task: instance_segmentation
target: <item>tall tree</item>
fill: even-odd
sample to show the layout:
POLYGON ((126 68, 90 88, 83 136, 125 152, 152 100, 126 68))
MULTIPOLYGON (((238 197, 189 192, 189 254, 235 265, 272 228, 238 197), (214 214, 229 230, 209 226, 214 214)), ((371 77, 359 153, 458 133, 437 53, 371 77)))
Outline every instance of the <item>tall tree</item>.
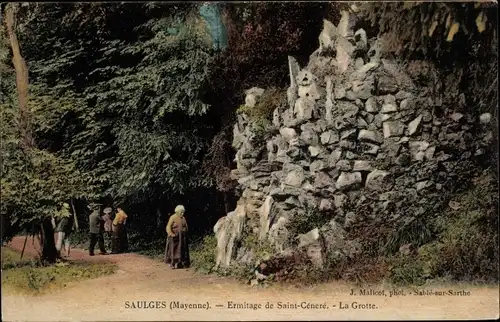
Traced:
MULTIPOLYGON (((63 202, 73 197, 79 197, 84 189, 84 183, 83 178, 75 168, 71 160, 63 159, 47 151, 38 148, 33 135, 32 121, 36 116, 36 108, 29 99, 29 90, 28 67, 22 55, 22 47, 18 38, 18 23, 19 4, 10 3, 2 7, 2 15, 6 34, 1 37, 8 37, 16 79, 17 99, 12 101, 3 101, 2 112, 2 179, 1 183, 2 193, 2 215, 9 215, 17 219, 19 228, 36 227, 41 236, 42 260, 49 262, 55 262, 57 255, 54 240, 54 235, 51 218, 58 215, 58 209, 63 202)), ((2 68, 2 72, 9 73, 9 68, 2 68)))

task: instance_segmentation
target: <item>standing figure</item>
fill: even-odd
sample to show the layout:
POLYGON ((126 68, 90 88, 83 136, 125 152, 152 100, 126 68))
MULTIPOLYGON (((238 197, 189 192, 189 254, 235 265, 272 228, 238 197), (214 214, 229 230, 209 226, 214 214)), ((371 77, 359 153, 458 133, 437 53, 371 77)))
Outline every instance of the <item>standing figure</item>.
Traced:
POLYGON ((94 256, 94 249, 97 243, 99 243, 100 253, 102 255, 106 255, 107 253, 105 249, 104 242, 103 234, 104 228, 104 221, 100 215, 98 206, 92 206, 93 212, 89 216, 90 243, 89 252, 89 256, 94 256))
POLYGON ((105 243, 106 247, 110 247, 112 243, 112 233, 113 227, 112 208, 108 207, 104 209, 104 216, 102 217, 104 221, 104 231, 105 243))
POLYGON ((168 235, 166 244, 165 257, 164 261, 174 269, 181 267, 188 268, 190 265, 190 259, 188 245, 188 235, 187 237, 188 227, 185 215, 185 210, 184 206, 180 205, 175 208, 175 212, 169 219, 166 229, 168 235))
POLYGON ((126 228, 126 222, 128 217, 126 213, 122 209, 118 207, 116 215, 113 221, 113 226, 112 249, 112 253, 115 254, 125 252, 128 250, 128 244, 126 228))
POLYGON ((72 216, 69 209, 69 204, 64 203, 62 209, 59 220, 56 226, 55 231, 57 234, 56 248, 59 255, 61 255, 61 251, 64 242, 64 248, 66 252, 66 256, 69 256, 70 252, 70 242, 69 237, 73 229, 74 223, 72 216))

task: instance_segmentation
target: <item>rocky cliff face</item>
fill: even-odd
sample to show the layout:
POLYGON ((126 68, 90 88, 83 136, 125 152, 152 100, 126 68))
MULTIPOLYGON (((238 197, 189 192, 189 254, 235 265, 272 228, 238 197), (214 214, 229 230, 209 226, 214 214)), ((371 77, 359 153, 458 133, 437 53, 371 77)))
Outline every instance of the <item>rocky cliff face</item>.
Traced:
MULTIPOLYGON (((315 265, 321 267, 328 256, 339 259, 354 256, 363 250, 361 240, 348 238, 347 232, 360 221, 405 223, 440 208, 456 187, 467 183, 473 171, 478 168, 477 161, 493 137, 484 124, 491 122, 491 114, 474 115, 463 105, 450 105, 442 95, 440 85, 434 82, 436 71, 430 67, 424 72, 413 73, 411 68, 404 68, 394 60, 384 59, 379 40, 368 40, 364 30, 349 30, 348 15, 344 15, 338 27, 327 21, 319 38, 320 48, 311 55, 309 65, 301 69, 293 57, 289 57, 290 83, 287 103, 275 109, 271 126, 267 130, 271 138, 264 144, 256 140, 255 123, 244 113, 240 113, 234 129, 237 168, 231 173, 238 181, 242 194, 236 209, 219 220, 214 229, 218 241, 217 267, 228 267, 236 263, 254 264, 262 255, 241 241, 250 235, 270 246, 266 256, 286 256, 299 252, 306 254, 315 265)), ((254 106, 265 90, 254 88, 247 92, 245 103, 249 108, 254 106)))

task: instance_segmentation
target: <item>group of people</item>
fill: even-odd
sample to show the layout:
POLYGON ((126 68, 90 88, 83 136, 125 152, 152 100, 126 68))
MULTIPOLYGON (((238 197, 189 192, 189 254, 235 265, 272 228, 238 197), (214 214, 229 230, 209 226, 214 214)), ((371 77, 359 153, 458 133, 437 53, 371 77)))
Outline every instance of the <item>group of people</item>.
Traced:
MULTIPOLYGON (((88 207, 92 212, 89 216, 89 231, 90 235, 89 256, 95 256, 94 250, 97 244, 101 255, 107 255, 105 240, 109 241, 111 245, 111 254, 123 253, 128 251, 128 241, 126 225, 128 216, 120 207, 116 207, 116 213, 113 217, 113 210, 110 206, 103 210, 103 215, 101 215, 99 205, 92 205, 88 207)), ((175 209, 174 214, 170 216, 166 228, 167 237, 165 251, 164 262, 169 265, 172 269, 183 268, 188 268, 190 265, 190 258, 188 244, 188 227, 185 215, 185 207, 179 204, 175 209)), ((63 203, 62 210, 58 217, 58 222, 52 221, 57 234, 56 245, 57 250, 60 255, 63 248, 66 250, 66 256, 70 255, 70 242, 69 237, 75 226, 75 222, 69 208, 69 204, 63 203)))
MULTIPOLYGON (((105 239, 108 245, 111 245, 111 254, 122 253, 128 251, 128 241, 126 229, 127 214, 121 208, 117 208, 116 215, 112 215, 112 208, 108 207, 103 210, 104 215, 101 216, 100 212, 99 205, 92 205, 88 207, 92 212, 89 216, 89 230, 90 236, 89 255, 94 256, 94 250, 97 243, 99 246, 100 254, 104 255, 108 254, 105 245, 105 239)), ((56 249, 59 255, 70 256, 70 235, 76 227, 76 222, 71 214, 69 204, 64 203, 58 216, 52 218, 52 223, 56 233, 56 249), (61 253, 64 249, 65 254, 61 253)))
POLYGON ((116 254, 128 251, 128 240, 126 227, 127 215, 121 208, 117 207, 114 219, 112 213, 112 208, 108 207, 103 210, 104 215, 100 215, 99 206, 95 205, 96 206, 91 206, 92 212, 89 216, 89 228, 90 236, 89 255, 93 257, 96 244, 99 245, 100 254, 104 255, 108 254, 105 245, 105 235, 107 240, 111 242, 111 254, 116 254))

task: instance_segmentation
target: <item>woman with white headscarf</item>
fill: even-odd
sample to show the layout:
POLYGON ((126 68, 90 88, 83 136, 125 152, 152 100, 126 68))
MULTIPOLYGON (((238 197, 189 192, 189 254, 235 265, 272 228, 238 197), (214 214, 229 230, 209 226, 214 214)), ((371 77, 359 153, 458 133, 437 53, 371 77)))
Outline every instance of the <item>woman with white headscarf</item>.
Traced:
POLYGON ((165 259, 165 263, 169 264, 174 269, 182 267, 186 268, 190 266, 190 261, 187 236, 188 227, 185 215, 185 209, 183 205, 179 205, 175 208, 175 212, 169 219, 166 229, 168 235, 166 244, 165 259))

